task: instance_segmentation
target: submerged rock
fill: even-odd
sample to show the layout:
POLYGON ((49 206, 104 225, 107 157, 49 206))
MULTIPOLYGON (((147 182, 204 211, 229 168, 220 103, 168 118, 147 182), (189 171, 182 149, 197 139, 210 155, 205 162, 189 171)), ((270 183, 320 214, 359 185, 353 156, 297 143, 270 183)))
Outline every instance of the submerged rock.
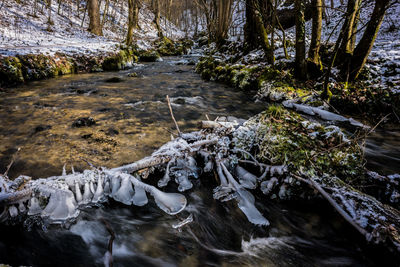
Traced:
POLYGON ((96 121, 91 117, 81 117, 83 118, 79 118, 73 122, 72 126, 73 128, 88 127, 96 124, 96 121))

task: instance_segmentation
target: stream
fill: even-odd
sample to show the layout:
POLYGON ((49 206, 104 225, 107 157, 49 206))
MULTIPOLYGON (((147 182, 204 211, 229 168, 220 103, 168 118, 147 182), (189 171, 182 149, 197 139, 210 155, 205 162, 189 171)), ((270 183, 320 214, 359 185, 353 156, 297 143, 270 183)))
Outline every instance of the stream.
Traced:
MULTIPOLYGON (((0 226, 0 263, 15 265, 52 266, 103 266, 110 236, 103 222, 107 221, 115 233, 113 252, 114 266, 354 266, 395 265, 377 251, 369 248, 364 240, 323 201, 310 205, 306 203, 278 203, 256 194, 257 207, 270 222, 270 227, 259 227, 249 223, 244 215, 233 202, 220 202, 213 199, 212 190, 217 184, 211 177, 202 177, 194 182, 193 189, 184 193, 188 200, 188 207, 175 217, 163 213, 152 200, 145 207, 125 206, 112 201, 100 207, 82 211, 76 223, 65 229, 53 225, 44 230, 33 228, 29 230, 20 226, 0 226), (193 215, 193 222, 181 228, 172 227, 189 216, 193 215)), ((170 57, 161 62, 136 64, 133 69, 116 72, 70 75, 48 80, 34 82, 0 93, 0 173, 3 173, 19 147, 21 148, 9 173, 12 178, 22 174, 37 178, 60 174, 65 163, 69 172, 72 164, 78 172, 88 168, 82 157, 97 166, 117 167, 145 157, 171 138, 174 128, 165 98, 166 94, 170 96, 174 113, 182 131, 197 130, 199 122, 209 116, 212 120, 219 116, 231 116, 246 119, 265 109, 265 104, 255 103, 251 93, 247 94, 221 84, 203 81, 194 71, 194 65, 185 64, 194 57, 170 57)), ((400 172, 400 140, 399 131, 377 131, 368 138, 365 147, 365 153, 369 169, 388 174, 400 172)), ((176 185, 170 183, 166 191, 176 192, 176 185)))

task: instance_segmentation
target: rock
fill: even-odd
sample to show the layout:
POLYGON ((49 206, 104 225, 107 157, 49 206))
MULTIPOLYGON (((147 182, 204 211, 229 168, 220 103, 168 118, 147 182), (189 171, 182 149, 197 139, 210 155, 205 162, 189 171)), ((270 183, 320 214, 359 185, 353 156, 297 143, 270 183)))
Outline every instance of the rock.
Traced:
POLYGON ((105 82, 110 83, 118 83, 123 81, 124 80, 119 77, 111 77, 113 78, 106 79, 105 82))
POLYGON ((128 76, 129 77, 138 77, 138 74, 135 72, 131 72, 133 73, 129 73, 128 76))
POLYGON ((37 126, 34 130, 34 134, 35 134, 39 132, 47 130, 53 128, 49 125, 41 125, 37 126))
POLYGON ((84 118, 79 118, 73 122, 72 127, 77 128, 84 127, 88 127, 96 124, 96 121, 91 117, 82 117, 84 118))
POLYGON ((113 128, 110 128, 106 131, 105 132, 107 136, 112 136, 119 135, 119 131, 113 128))

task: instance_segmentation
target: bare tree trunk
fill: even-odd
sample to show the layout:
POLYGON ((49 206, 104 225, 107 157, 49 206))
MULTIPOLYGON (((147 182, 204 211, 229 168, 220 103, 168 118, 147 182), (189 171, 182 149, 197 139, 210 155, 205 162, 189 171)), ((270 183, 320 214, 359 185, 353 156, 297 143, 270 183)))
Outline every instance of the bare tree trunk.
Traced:
POLYGON ((101 36, 103 35, 102 31, 102 27, 100 21, 100 8, 99 1, 97 0, 88 0, 88 10, 90 22, 89 23, 89 32, 101 36))
POLYGON ((359 75, 361 71, 364 66, 370 52, 372 48, 378 33, 384 17, 385 13, 388 8, 390 4, 390 0, 376 0, 374 9, 365 31, 360 41, 355 49, 348 68, 349 72, 348 76, 350 81, 356 79, 359 75))
POLYGON ((155 24, 158 32, 158 37, 160 38, 164 38, 162 30, 160 26, 160 15, 159 0, 153 0, 153 11, 155 16, 154 21, 155 24))
POLYGON ((322 0, 313 0, 312 3, 313 8, 312 23, 312 33, 311 42, 308 55, 308 68, 312 73, 317 72, 317 73, 321 70, 322 66, 320 57, 319 53, 321 40, 322 22, 322 15, 323 11, 322 0))
POLYGON ((246 13, 245 36, 245 40, 246 50, 251 50, 261 46, 265 52, 267 58, 267 62, 272 64, 274 61, 274 52, 271 47, 268 37, 267 31, 265 27, 264 28, 264 23, 262 15, 260 11, 260 0, 246 0, 246 13))
POLYGON ((346 27, 344 30, 344 38, 342 43, 339 49, 339 55, 340 59, 343 55, 350 54, 350 56, 353 52, 354 47, 352 45, 353 36, 354 36, 356 32, 354 32, 354 24, 355 24, 357 20, 357 16, 361 2, 361 0, 348 0, 346 15, 346 17, 347 23, 345 23, 346 27))
MULTIPOLYGON (((101 24, 103 28, 107 19, 107 15, 109 7, 110 1, 111 0, 106 0, 106 1, 105 5, 102 19, 101 24)), ((131 0, 127 0, 129 1, 131 0)))
POLYGON ((306 79, 306 72, 305 49, 305 19, 304 15, 305 9, 305 3, 301 0, 295 0, 296 18, 296 44, 295 67, 295 74, 296 78, 301 79, 306 79))

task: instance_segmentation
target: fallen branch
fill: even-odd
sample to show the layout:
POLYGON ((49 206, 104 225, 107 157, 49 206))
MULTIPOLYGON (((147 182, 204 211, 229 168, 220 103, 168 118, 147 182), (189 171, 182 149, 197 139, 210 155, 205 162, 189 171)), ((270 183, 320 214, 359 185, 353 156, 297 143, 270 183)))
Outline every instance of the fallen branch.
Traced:
MULTIPOLYGON (((115 238, 115 234, 110 224, 105 219, 101 219, 101 220, 105 226, 110 235, 110 238, 108 244, 108 262, 106 262, 105 263, 106 266, 112 267, 113 265, 113 256, 112 258, 113 252, 113 242, 115 238)), ((107 257, 106 256, 105 261, 107 260, 107 257)), ((107 253, 105 254, 107 255, 107 253)))
POLYGON ((172 108, 168 94, 166 97, 170 113, 173 121, 178 132, 178 135, 181 136, 182 134, 180 130, 177 122, 174 116, 172 108))

